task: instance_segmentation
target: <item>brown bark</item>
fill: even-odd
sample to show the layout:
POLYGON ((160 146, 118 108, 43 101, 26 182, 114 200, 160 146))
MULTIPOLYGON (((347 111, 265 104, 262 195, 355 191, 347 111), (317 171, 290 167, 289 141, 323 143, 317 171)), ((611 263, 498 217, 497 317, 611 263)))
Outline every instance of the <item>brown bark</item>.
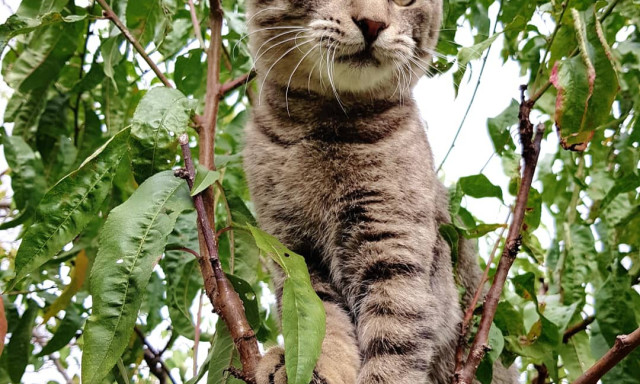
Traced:
POLYGON ((526 87, 521 87, 522 93, 519 117, 520 123, 519 129, 522 148, 522 156, 524 160, 524 168, 521 182, 517 196, 512 219, 503 251, 494 279, 485 299, 482 316, 477 333, 472 345, 466 361, 463 366, 455 371, 453 380, 454 384, 472 384, 478 367, 489 348, 488 341, 488 334, 496 312, 500 296, 510 269, 519 251, 521 243, 521 232, 527 205, 528 196, 537 164, 544 127, 540 124, 535 130, 529 118, 533 103, 526 100, 524 94, 526 87))
POLYGON ((600 378, 623 359, 631 353, 635 349, 640 346, 640 327, 630 334, 626 335, 621 335, 617 337, 614 346, 599 360, 581 376, 572 384, 597 384, 600 378))

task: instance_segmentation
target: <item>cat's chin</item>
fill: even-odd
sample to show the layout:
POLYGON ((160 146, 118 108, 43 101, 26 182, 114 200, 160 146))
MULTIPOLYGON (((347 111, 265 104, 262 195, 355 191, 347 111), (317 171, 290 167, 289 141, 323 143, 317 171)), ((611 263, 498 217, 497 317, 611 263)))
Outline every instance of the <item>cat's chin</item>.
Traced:
POLYGON ((356 60, 342 61, 334 63, 333 82, 338 92, 346 92, 355 93, 370 92, 377 89, 388 88, 390 84, 394 83, 394 67, 389 64, 381 63, 373 58, 372 60, 356 60))

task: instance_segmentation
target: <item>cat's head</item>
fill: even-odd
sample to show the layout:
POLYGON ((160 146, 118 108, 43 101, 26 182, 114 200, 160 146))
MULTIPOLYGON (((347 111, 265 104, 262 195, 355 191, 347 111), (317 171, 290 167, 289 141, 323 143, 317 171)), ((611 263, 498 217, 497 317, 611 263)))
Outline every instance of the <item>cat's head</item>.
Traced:
POLYGON ((265 80, 292 89, 308 89, 322 93, 374 94, 407 91, 427 69, 436 43, 441 21, 442 0, 248 0, 248 16, 250 47, 261 82, 265 80))

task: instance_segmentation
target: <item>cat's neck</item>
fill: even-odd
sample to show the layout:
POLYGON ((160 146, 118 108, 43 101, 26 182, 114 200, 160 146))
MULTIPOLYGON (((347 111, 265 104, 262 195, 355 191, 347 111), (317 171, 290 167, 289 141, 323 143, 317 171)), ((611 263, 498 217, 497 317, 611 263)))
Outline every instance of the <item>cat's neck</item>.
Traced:
POLYGON ((256 127, 275 142, 290 145, 304 140, 331 143, 374 143, 389 137, 395 132, 410 129, 423 129, 423 124, 414 100, 410 98, 402 100, 396 99, 364 98, 341 98, 340 103, 334 98, 308 91, 292 90, 285 96, 285 88, 273 84, 263 87, 261 101, 255 100, 252 112, 252 118, 256 127))
POLYGON ((371 118, 388 110, 400 108, 409 113, 416 109, 415 102, 408 92, 401 94, 397 92, 380 90, 356 94, 347 92, 334 92, 330 90, 296 89, 270 82, 266 82, 258 92, 254 103, 257 108, 278 117, 295 120, 300 119, 306 121, 313 120, 318 121, 327 120, 331 121, 340 120, 356 119, 364 117, 371 118))

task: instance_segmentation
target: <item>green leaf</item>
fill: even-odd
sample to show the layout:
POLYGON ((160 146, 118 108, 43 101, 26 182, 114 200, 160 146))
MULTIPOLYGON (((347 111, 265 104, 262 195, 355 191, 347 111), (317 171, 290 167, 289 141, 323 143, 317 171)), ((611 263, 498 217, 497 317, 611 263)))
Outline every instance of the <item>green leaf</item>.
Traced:
POLYGON ((454 226, 450 224, 442 224, 439 228, 439 232, 440 234, 448 244, 451 250, 452 266, 457 267, 458 256, 459 244, 460 237, 458 232, 454 226))
POLYGON ((461 178, 459 181, 462 190, 466 195, 477 198, 492 197, 497 197, 502 201, 503 197, 501 188, 495 185, 483 174, 479 174, 461 178))
POLYGON ((141 182, 152 175, 160 171, 170 169, 175 161, 177 142, 177 135, 185 132, 188 126, 193 108, 193 103, 178 90, 162 87, 158 87, 150 90, 141 100, 133 116, 132 125, 132 135, 131 146, 134 171, 137 181, 141 182))
POLYGON ((30 41, 28 46, 20 55, 12 67, 10 72, 5 76, 5 81, 13 88, 21 92, 25 92, 48 85, 56 79, 66 62, 76 50, 78 38, 82 30, 82 23, 63 23, 54 24, 36 31, 30 41))
POLYGON ((127 2, 126 15, 126 20, 127 26, 133 35, 139 40, 141 44, 145 45, 155 39, 158 43, 164 35, 166 30, 171 27, 170 10, 169 2, 164 0, 150 0, 148 1, 133 1, 127 2))
POLYGON ((22 17, 31 18, 35 18, 41 15, 52 12, 58 12, 62 10, 68 2, 68 0, 22 0, 16 14, 22 17))
POLYGON ((258 299, 254 290, 248 282, 234 275, 227 275, 235 290, 243 302, 246 317, 252 329, 258 329, 260 326, 260 316, 258 303, 258 299))
POLYGON ((514 150, 516 148, 511 135, 510 128, 518 123, 519 104, 516 100, 512 99, 510 105, 496 117, 487 119, 487 123, 489 134, 493 143, 496 153, 501 156, 506 149, 514 150))
POLYGON ((578 151, 583 151, 593 136, 594 130, 606 121, 610 114, 612 104, 618 91, 618 78, 612 60, 612 54, 603 34, 602 27, 597 18, 593 9, 583 14, 572 8, 572 14, 580 51, 580 55, 563 61, 554 66, 551 77, 551 81, 558 91, 556 105, 555 119, 563 148, 578 151))
POLYGON ((80 168, 63 178, 45 194, 37 208, 35 222, 26 232, 17 253, 15 263, 16 275, 15 282, 20 280, 49 260, 77 236, 96 215, 110 190, 112 180, 118 165, 125 154, 130 133, 129 129, 125 129, 115 136, 82 164, 80 168))
POLYGON ((282 301, 282 323, 285 348, 285 361, 288 380, 289 384, 308 384, 311 380, 316 363, 321 351, 322 342, 325 335, 325 312, 322 302, 316 294, 311 285, 309 273, 303 257, 289 250, 274 237, 255 227, 248 225, 258 247, 272 258, 284 271, 285 277, 282 301))
POLYGON ((45 346, 43 347, 38 356, 47 356, 67 346, 81 328, 84 323, 84 319, 80 315, 73 305, 66 307, 65 316, 60 322, 53 336, 45 346))
POLYGON ((216 171, 209 170, 201 166, 198 166, 193 186, 191 193, 191 196, 195 196, 202 192, 210 186, 214 184, 220 177, 220 172, 216 171))
POLYGON ((27 210, 33 212, 43 196, 46 190, 46 183, 43 177, 44 169, 41 158, 38 153, 34 152, 28 144, 20 137, 4 135, 3 139, 4 151, 7 163, 11 169, 11 185, 14 192, 14 200, 17 208, 21 211, 27 210))
POLYGON ((559 351, 561 357, 564 363, 564 369, 567 373, 567 377, 571 383, 573 382, 595 363, 595 360, 591 353, 591 350, 589 342, 589 337, 584 331, 571 337, 566 344, 562 344, 559 351))
POLYGON ((34 31, 36 29, 50 25, 63 22, 77 22, 85 19, 87 15, 80 15, 64 16, 58 12, 51 12, 35 19, 31 18, 22 17, 17 14, 11 15, 4 24, 0 25, 0 52, 3 52, 10 39, 16 36, 34 31))
POLYGON ((104 62, 104 74, 112 81, 113 85, 117 88, 117 84, 114 76, 115 76, 114 67, 122 60, 123 56, 120 50, 120 46, 124 38, 120 35, 116 35, 103 40, 101 47, 101 54, 103 58, 104 62))
POLYGON ((533 273, 529 272, 522 275, 515 276, 512 280, 513 284, 514 284, 516 293, 523 298, 527 300, 533 300, 537 308, 538 304, 537 296, 535 289, 535 281, 536 277, 533 273))
POLYGON ((8 358, 8 373, 14 383, 20 383, 25 370, 28 364, 32 346, 31 343, 32 331, 36 317, 40 308, 35 301, 29 300, 26 311, 21 318, 19 323, 13 331, 11 337, 4 353, 8 358))
POLYGON ((100 247, 91 272, 90 281, 90 288, 93 298, 93 310, 85 328, 84 337, 84 350, 82 364, 82 381, 89 383, 98 382, 105 377, 118 360, 127 345, 149 280, 155 263, 162 254, 169 234, 172 230, 179 214, 193 207, 185 181, 175 177, 170 170, 155 175, 142 184, 126 202, 111 211, 100 234, 100 247))
POLYGON ((7 109, 5 113, 5 122, 14 122, 12 136, 20 136, 26 142, 30 144, 34 144, 39 121, 40 118, 45 109, 46 101, 46 89, 38 88, 27 93, 15 92, 12 96, 7 105, 7 109))
POLYGON ((457 97, 458 87, 466 71, 467 66, 470 62, 481 58, 485 50, 487 50, 501 33, 495 33, 490 37, 470 47, 464 47, 459 50, 457 55, 458 67, 458 71, 454 75, 454 83, 457 97))
POLYGON ((234 350, 234 341, 224 322, 219 320, 216 324, 216 332, 212 344, 210 354, 210 359, 208 365, 208 375, 207 384, 226 384, 228 373, 225 371, 232 365, 234 350))

